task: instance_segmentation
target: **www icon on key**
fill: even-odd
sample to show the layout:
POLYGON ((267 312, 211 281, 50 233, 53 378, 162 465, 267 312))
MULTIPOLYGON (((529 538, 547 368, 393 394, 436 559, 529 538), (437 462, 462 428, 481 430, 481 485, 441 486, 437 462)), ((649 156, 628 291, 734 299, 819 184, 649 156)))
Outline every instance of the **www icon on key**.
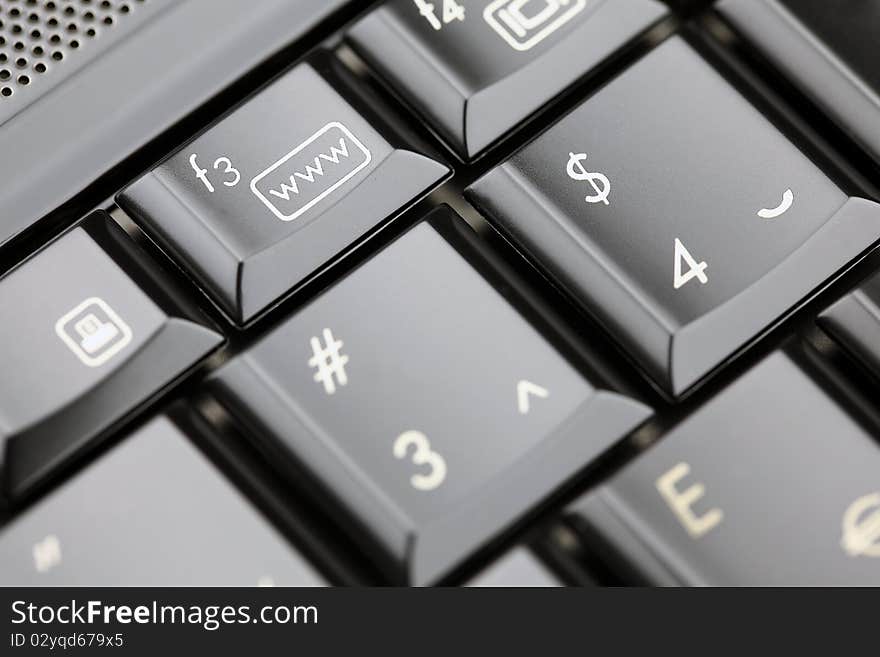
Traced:
POLYGON ((345 126, 338 122, 330 122, 265 170, 252 179, 250 188, 260 201, 281 221, 291 221, 299 217, 348 181, 371 162, 371 153, 345 126))

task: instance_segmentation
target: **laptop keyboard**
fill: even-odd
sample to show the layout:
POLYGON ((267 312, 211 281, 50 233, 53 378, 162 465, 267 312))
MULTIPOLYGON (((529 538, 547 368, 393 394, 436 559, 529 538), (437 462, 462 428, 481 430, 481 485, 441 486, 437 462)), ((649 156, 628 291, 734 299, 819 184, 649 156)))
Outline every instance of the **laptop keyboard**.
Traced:
POLYGON ((133 2, 112 50, 70 41, 91 21, 123 10, 117 1, 96 12, 85 3, 0 0, 0 207, 15 208, 0 215, 0 491, 0 583, 29 585, 211 585, 440 584, 877 585, 880 560, 880 277, 880 140, 880 1, 849 0, 834 10, 819 0, 720 0, 716 3, 643 0, 397 0, 362 2, 133 2), (65 50, 50 70, 37 65, 56 32, 65 50), (69 8, 74 31, 48 21, 69 8), (186 58, 173 40, 190 31, 186 58), (67 125, 39 123, 68 110, 67 125))

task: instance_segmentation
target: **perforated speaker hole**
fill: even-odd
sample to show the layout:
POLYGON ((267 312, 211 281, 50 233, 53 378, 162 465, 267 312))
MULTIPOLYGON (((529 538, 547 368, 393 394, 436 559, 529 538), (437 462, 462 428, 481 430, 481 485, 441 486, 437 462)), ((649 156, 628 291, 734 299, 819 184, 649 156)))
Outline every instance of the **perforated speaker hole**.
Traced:
POLYGON ((101 36, 137 12, 138 7, 147 4, 150 0, 0 0, 0 109, 5 100, 36 86, 42 80, 82 53, 94 48, 101 36))

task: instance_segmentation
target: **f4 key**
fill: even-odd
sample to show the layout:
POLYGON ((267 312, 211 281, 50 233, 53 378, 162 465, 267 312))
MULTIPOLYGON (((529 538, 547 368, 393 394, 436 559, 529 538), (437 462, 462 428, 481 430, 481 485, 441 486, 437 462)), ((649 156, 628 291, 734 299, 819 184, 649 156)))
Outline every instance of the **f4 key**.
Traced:
POLYGON ((420 112, 464 159, 476 158, 583 77, 590 75, 669 13, 665 6, 655 0, 389 0, 352 28, 348 36, 350 43, 405 100, 420 112))

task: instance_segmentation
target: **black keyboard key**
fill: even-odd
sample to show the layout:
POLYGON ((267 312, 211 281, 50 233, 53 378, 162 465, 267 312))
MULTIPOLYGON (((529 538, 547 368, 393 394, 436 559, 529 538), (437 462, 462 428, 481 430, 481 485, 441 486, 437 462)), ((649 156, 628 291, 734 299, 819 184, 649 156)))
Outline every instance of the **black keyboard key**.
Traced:
POLYGON ((425 116, 462 156, 469 158, 478 154, 667 13, 665 7, 653 0, 498 0, 482 3, 442 0, 391 0, 354 27, 349 36, 353 46, 412 104, 425 116))
MULTIPOLYGON (((61 12, 68 7, 58 2, 44 2, 23 8, 21 20, 3 16, 8 30, 5 51, 9 59, 0 68, 11 72, 7 81, 0 76, 0 167, 0 207, 16 209, 0 214, 0 246, 79 193, 93 182, 272 55, 295 42, 348 3, 365 5, 364 0, 262 0, 253 3, 236 0, 152 0, 129 3, 130 13, 107 12, 105 7, 67 6, 102 17, 106 13, 113 24, 100 22, 95 37, 87 37, 88 21, 61 12), (79 32, 63 34, 50 29, 42 30, 44 55, 38 56, 15 47, 20 38, 35 28, 25 18, 35 12, 45 20, 61 20, 59 28, 72 24, 79 32), (42 61, 47 71, 33 75, 10 65, 23 56, 29 67, 42 61), (27 85, 16 82, 24 72, 27 85), (4 95, 3 88, 12 88, 12 96, 4 95), (16 24, 23 34, 15 36, 16 24)), ((30 36, 19 42, 32 44, 30 36)))
POLYGON ((523 547, 518 547, 501 557, 471 580, 467 585, 471 587, 557 587, 562 585, 558 578, 541 562, 531 550, 523 547))
POLYGON ((728 585, 880 585, 880 443, 784 354, 773 354, 682 423, 604 485, 572 506, 570 513, 586 544, 618 556, 640 579, 656 584, 728 585))
POLYGON ((819 325, 833 338, 876 374, 880 377, 880 275, 875 275, 856 290, 845 296, 822 313, 818 319, 819 325))
POLYGON ((0 378, 0 442, 3 448, 2 491, 13 498, 25 492, 55 468, 99 437, 103 432, 218 346, 222 339, 217 333, 191 320, 179 310, 146 294, 114 258, 136 257, 135 246, 117 256, 130 240, 104 213, 97 213, 0 280, 0 304, 9 319, 0 324, 0 369, 7 374, 0 378))
POLYGON ((303 466, 333 501, 370 533, 383 565, 395 580, 423 583, 433 580, 524 513, 649 416, 649 408, 619 395, 598 390, 555 351, 455 249, 472 250, 470 230, 447 210, 438 210, 432 222, 420 224, 278 328, 243 355, 226 365, 212 382, 216 396, 295 482, 303 466))
POLYGON ((448 169, 426 157, 390 144, 309 65, 304 63, 287 73, 122 193, 118 202, 195 274, 222 308, 238 323, 245 322, 441 180, 448 169))
POLYGON ((853 71, 874 90, 880 91, 880 67, 877 60, 877 44, 880 37, 880 4, 875 0, 839 0, 833 11, 824 0, 779 0, 779 4, 793 14, 806 27, 811 31, 853 71))
POLYGON ((766 57, 847 132, 853 136, 880 164, 880 63, 877 44, 880 40, 880 2, 874 0, 742 0, 724 0, 717 5, 718 11, 766 57))
POLYGON ((509 160, 476 182, 469 190, 470 198, 587 310, 596 315, 668 392, 680 394, 880 238, 880 206, 848 197, 682 41, 673 37, 509 160))
POLYGON ((213 466, 166 417, 155 419, 0 531, 0 581, 9 586, 256 586, 261 585, 308 586, 324 585, 323 579, 213 466))

